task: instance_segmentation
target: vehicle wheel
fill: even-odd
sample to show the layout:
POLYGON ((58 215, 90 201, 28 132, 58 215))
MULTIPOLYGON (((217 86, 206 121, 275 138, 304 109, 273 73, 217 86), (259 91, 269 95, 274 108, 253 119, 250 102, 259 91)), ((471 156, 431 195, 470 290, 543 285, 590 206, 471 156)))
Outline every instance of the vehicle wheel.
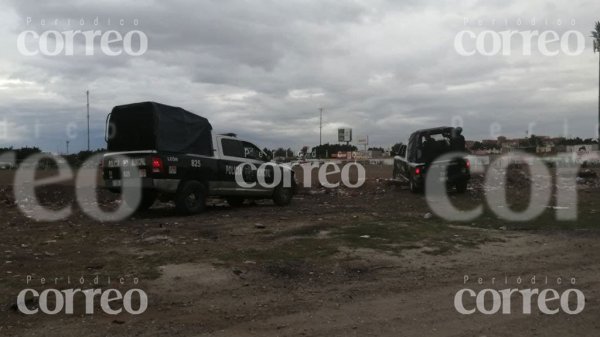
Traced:
POLYGON ((233 196, 231 197, 227 197, 226 200, 228 204, 232 207, 238 207, 242 206, 245 200, 244 198, 237 196, 233 196))
POLYGON ((410 179, 409 184, 410 191, 413 193, 420 193, 421 191, 421 187, 413 180, 415 179, 410 179))
POLYGON ((399 179, 398 168, 397 168, 395 163, 394 162, 393 174, 393 178, 394 180, 398 180, 399 179))
POLYGON ((206 193, 205 186, 201 183, 197 181, 187 181, 183 182, 178 191, 175 198, 175 203, 177 211, 184 214, 195 214, 200 213, 205 210, 205 205, 206 193))
POLYGON ((455 188, 456 186, 456 191, 461 194, 466 192, 467 190, 467 182, 458 182, 460 183, 456 183, 455 188))
POLYGON ((292 188, 289 187, 287 188, 280 185, 275 188, 275 189, 273 193, 273 200, 275 204, 279 206, 283 206, 288 205, 291 201, 293 197, 293 192, 292 188))
MULTIPOLYGON (((139 203, 135 209, 135 213, 136 212, 144 211, 150 208, 154 203, 157 197, 157 195, 156 191, 150 191, 144 190, 146 191, 142 191, 141 199, 139 203)), ((133 202, 128 200, 125 194, 123 197, 124 202, 129 206, 132 206, 133 202)))

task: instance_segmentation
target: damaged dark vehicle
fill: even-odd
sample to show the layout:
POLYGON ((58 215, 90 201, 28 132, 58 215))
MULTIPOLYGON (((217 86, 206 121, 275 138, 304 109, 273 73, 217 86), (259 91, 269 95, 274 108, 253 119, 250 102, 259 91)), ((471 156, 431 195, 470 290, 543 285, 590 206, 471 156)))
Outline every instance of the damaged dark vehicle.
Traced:
POLYGON ((466 192, 470 178, 470 163, 466 156, 464 141, 461 128, 443 127, 419 130, 410 135, 407 145, 402 145, 394 158, 393 176, 395 180, 408 183, 412 193, 417 193, 423 191, 429 170, 433 172, 432 167, 445 168, 444 170, 434 170, 440 174, 439 178, 431 181, 445 183, 447 188, 455 188, 458 193, 466 192), (450 160, 440 160, 441 156, 450 153, 458 153, 462 154, 450 160))

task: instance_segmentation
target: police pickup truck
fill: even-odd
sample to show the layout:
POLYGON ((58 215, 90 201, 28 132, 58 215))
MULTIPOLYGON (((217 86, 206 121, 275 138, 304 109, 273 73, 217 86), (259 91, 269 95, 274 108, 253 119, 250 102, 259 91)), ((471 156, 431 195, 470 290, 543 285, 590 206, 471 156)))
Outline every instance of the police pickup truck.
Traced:
POLYGON ((441 161, 439 157, 452 152, 462 152, 465 150, 453 148, 453 138, 457 133, 454 127, 438 127, 436 128, 426 129, 413 132, 410 137, 407 145, 402 145, 394 158, 393 176, 395 180, 403 182, 408 182, 411 192, 416 193, 420 192, 424 189, 427 175, 429 171, 434 171, 441 175, 432 181, 438 181, 445 182, 448 187, 455 187, 458 193, 464 193, 467 189, 468 183, 471 177, 470 172, 470 163, 467 159, 460 155, 450 160, 441 161), (431 170, 431 167, 443 168, 444 166, 445 170, 431 170))
POLYGON ((286 205, 290 203, 296 187, 293 171, 288 167, 271 163, 269 157, 254 144, 238 138, 233 134, 214 134, 207 119, 182 109, 153 102, 143 102, 114 107, 107 117, 106 136, 108 153, 103 156, 102 173, 105 187, 114 192, 122 192, 131 180, 141 184, 141 197, 130 199, 123 193, 124 202, 136 210, 144 210, 152 206, 156 199, 173 200, 178 211, 186 215, 204 211, 206 197, 223 197, 233 207, 241 205, 247 199, 272 199, 276 205, 286 205), (275 177, 281 178, 279 183, 274 181, 275 177), (236 171, 239 167, 238 176, 236 181, 236 171))

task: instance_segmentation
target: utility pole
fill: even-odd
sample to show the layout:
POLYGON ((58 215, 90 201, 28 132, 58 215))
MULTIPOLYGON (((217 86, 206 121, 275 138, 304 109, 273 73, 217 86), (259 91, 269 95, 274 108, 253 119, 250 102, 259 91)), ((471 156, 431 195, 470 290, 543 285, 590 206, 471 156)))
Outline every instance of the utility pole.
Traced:
MULTIPOLYGON (((322 123, 323 107, 319 108, 320 115, 319 130, 320 128, 319 135, 319 149, 321 152, 322 148, 322 123)), ((320 155, 321 154, 317 153, 317 156, 320 160, 320 155)))
POLYGON ((322 116, 323 108, 319 108, 320 114, 320 139, 319 144, 321 147, 322 143, 322 116))
MULTIPOLYGON (((599 147, 600 149, 600 56, 599 58, 599 83, 598 102, 598 115, 597 134, 599 147)), ((600 44, 599 46, 600 41, 596 40, 594 40, 594 53, 599 52, 600 52, 600 44)))
POLYGON ((90 150, 90 125, 89 104, 89 90, 86 90, 87 106, 87 147, 88 153, 90 150))
MULTIPOLYGON (((600 52, 600 21, 596 21, 595 24, 594 29, 591 33, 591 37, 593 37, 593 47, 594 53, 599 52, 600 52)), ((598 98, 599 98, 598 105, 598 115, 597 134, 599 146, 600 146, 600 57, 599 59, 599 86, 598 91, 599 89, 598 98)))
POLYGON ((69 145, 70 141, 68 140, 66 140, 66 155, 69 155, 69 145))

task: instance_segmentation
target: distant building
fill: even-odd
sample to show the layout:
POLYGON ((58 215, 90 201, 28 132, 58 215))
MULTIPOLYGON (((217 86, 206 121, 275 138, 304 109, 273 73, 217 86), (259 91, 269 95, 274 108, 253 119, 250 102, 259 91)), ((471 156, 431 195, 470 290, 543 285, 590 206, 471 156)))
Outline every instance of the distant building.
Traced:
POLYGON ((384 151, 380 150, 368 150, 367 153, 367 157, 370 158, 382 158, 384 153, 384 151))
POLYGON ((536 153, 541 154, 548 154, 553 153, 555 152, 555 148, 554 145, 548 144, 547 145, 543 145, 539 146, 536 147, 536 153))
POLYGON ((494 146, 494 147, 499 145, 498 141, 496 140, 489 139, 485 139, 480 142, 485 146, 489 147, 490 146, 494 146))
POLYGON ((567 145, 566 147, 566 151, 564 152, 571 153, 588 153, 596 151, 598 151, 598 144, 582 144, 578 145, 567 145))

